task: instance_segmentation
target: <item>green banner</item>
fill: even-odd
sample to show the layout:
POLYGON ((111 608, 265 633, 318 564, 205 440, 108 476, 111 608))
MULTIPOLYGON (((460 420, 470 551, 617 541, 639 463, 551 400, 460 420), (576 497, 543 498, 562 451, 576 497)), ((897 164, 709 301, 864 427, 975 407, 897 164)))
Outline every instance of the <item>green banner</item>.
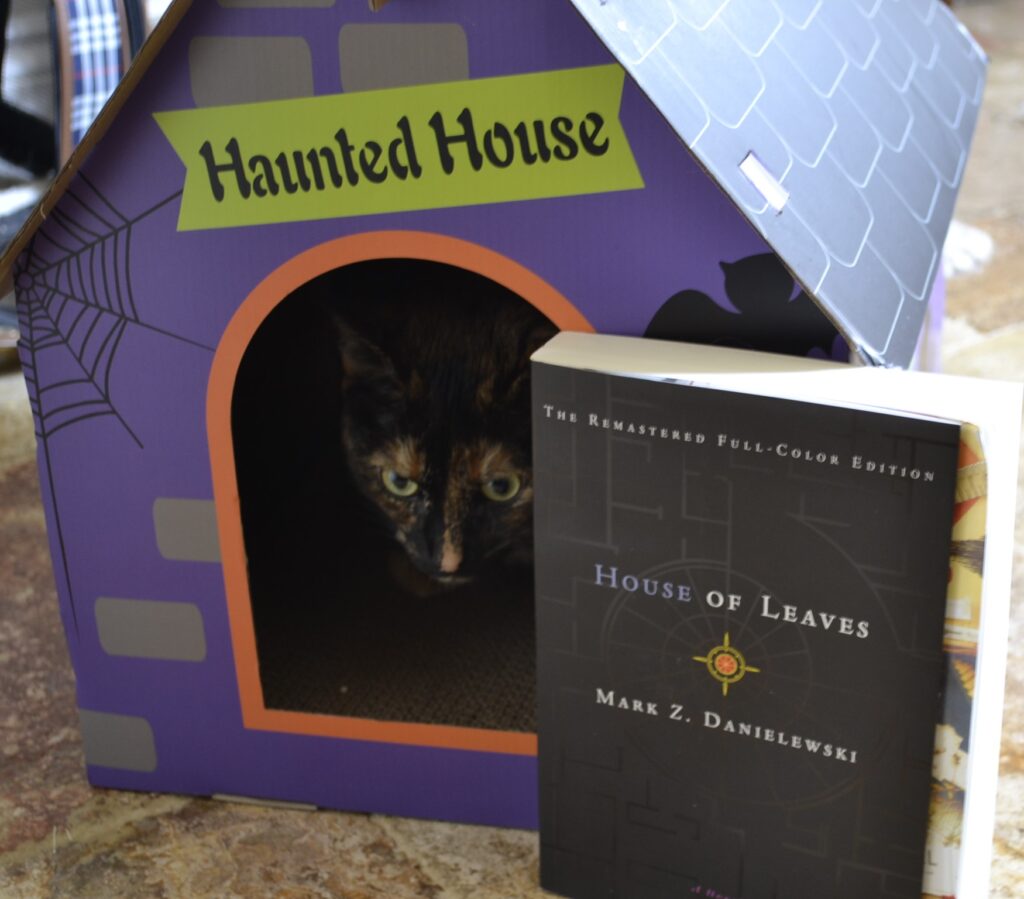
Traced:
POLYGON ((187 168, 178 230, 197 230, 558 197, 643 188, 643 182, 618 116, 625 74, 617 64, 596 67, 280 101, 157 113, 155 118, 187 168))

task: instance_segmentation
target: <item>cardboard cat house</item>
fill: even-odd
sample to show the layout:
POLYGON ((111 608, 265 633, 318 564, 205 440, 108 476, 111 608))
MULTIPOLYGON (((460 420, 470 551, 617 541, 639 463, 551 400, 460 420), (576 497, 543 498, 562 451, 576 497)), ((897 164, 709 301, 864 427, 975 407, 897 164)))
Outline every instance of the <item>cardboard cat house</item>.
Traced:
POLYGON ((362 0, 176 0, 88 136, 0 265, 15 281, 22 334, 21 357, 36 421, 42 487, 62 616, 75 669, 89 777, 99 786, 249 796, 349 809, 522 826, 536 823, 530 584, 510 578, 484 595, 407 596, 389 580, 392 553, 371 545, 338 476, 336 337, 321 295, 341 311, 388 305, 395 270, 407 305, 430 283, 430 315, 445 316, 445 292, 500 289, 540 312, 554 327, 729 341, 828 355, 853 351, 871 364, 907 365, 917 345, 983 89, 984 56, 944 7, 932 0, 877 0, 869 3, 534 0, 488 5, 475 0, 395 0, 374 11, 362 0))

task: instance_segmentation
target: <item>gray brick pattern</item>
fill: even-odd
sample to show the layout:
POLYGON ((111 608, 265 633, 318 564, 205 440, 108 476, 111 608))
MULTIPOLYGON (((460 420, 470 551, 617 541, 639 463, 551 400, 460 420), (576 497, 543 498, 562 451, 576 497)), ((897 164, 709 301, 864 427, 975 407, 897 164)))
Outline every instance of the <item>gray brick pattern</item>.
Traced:
POLYGON ((656 104, 689 147, 803 283, 875 363, 906 365, 912 356, 964 168, 983 90, 985 56, 939 0, 658 0, 638 5, 627 0, 572 0, 579 10, 656 104), (782 211, 774 209, 738 166, 752 152, 790 196, 782 211))
POLYGON ((153 523, 157 547, 164 558, 175 561, 220 562, 220 554, 215 505, 212 500, 204 500, 160 497, 153 501, 153 523))
POLYGON ((189 45, 190 79, 194 101, 198 107, 205 107, 306 97, 313 96, 312 54, 308 43, 302 37, 287 36, 283 37, 195 37, 189 45), (267 66, 267 59, 274 59, 274 66, 267 66))
POLYGON ((139 717, 79 709, 80 721, 86 764, 128 771, 151 772, 157 769, 157 753, 152 729, 147 720, 139 717))
POLYGON ((100 644, 109 655, 136 658, 196 662, 204 660, 206 656, 206 640, 202 616, 198 607, 190 603, 100 597, 96 602, 94 609, 100 644))
POLYGON ((351 23, 342 27, 339 37, 339 53, 343 91, 357 91, 464 80, 469 79, 469 62, 468 41, 464 30, 459 24, 365 24, 351 23))

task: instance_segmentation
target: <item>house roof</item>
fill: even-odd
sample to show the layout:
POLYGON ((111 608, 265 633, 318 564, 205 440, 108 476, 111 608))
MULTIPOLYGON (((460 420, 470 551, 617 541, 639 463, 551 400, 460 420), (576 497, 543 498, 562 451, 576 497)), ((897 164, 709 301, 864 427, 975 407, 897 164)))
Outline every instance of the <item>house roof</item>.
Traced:
POLYGON ((804 0, 669 0, 640 4, 627 0, 572 0, 698 159, 865 358, 875 364, 907 365, 913 356, 963 172, 983 92, 986 57, 966 30, 938 0, 854 0, 826 3, 804 0))
MULTIPOLYGON (((798 0, 570 0, 663 115, 687 147, 869 363, 905 366, 912 360, 965 165, 984 87, 985 56, 940 0, 854 0, 830 3, 798 0)), ((0 262, 0 281, 52 209, 190 6, 192 0, 174 0, 95 123, 0 262)))

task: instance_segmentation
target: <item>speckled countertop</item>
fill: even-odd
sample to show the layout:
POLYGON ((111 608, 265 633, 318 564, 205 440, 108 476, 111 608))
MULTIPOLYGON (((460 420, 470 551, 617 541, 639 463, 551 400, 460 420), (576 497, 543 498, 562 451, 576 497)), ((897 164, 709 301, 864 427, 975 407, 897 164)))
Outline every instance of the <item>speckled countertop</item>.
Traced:
MULTIPOLYGON (((464 897, 506 899, 544 895, 537 886, 537 839, 534 833, 351 814, 272 808, 198 799, 97 790, 87 786, 75 710, 74 683, 59 622, 36 477, 31 420, 20 374, 0 371, 0 897, 104 897, 346 897, 464 897)), ((950 372, 1024 379, 1024 77, 1024 8, 1021 0, 976 0, 959 4, 960 14, 991 54, 990 86, 956 218, 992 237, 995 255, 978 272, 959 275, 950 281, 943 361, 950 372)), ((1018 491, 1018 529, 1006 699, 991 896, 1024 897, 1024 528, 1018 491)), ((983 255, 985 239, 973 245, 970 232, 962 245, 983 255)))

